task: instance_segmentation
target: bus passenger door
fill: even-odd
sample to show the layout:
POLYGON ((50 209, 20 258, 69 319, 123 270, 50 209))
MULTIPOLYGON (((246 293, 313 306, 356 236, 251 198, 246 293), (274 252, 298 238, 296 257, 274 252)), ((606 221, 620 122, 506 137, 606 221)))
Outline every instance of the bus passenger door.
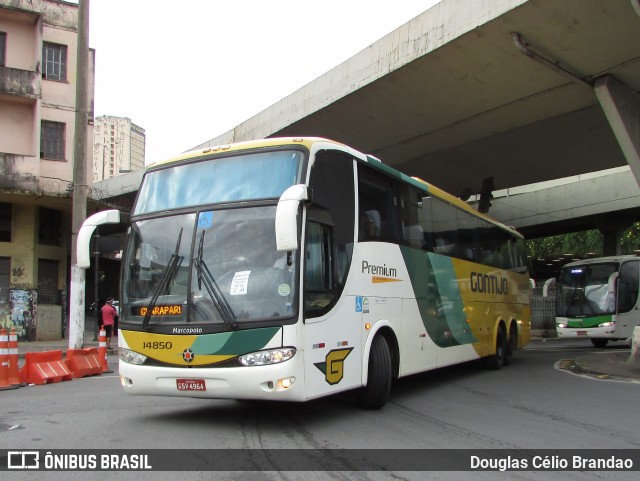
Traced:
POLYGON ((337 289, 333 272, 334 264, 331 260, 332 230, 330 226, 309 221, 307 231, 307 248, 305 262, 305 334, 304 338, 305 348, 305 372, 307 397, 315 397, 352 387, 360 382, 361 370, 359 362, 361 358, 360 336, 358 330, 359 323, 354 320, 356 311, 348 297, 341 297, 336 293, 337 289))
POLYGON ((333 150, 322 150, 317 152, 309 177, 309 187, 313 194, 311 202, 306 208, 306 226, 303 251, 304 302, 304 334, 306 395, 310 398, 347 389, 361 383, 361 355, 359 323, 354 320, 356 312, 351 300, 343 295, 352 259, 355 227, 354 159, 344 152, 333 150))

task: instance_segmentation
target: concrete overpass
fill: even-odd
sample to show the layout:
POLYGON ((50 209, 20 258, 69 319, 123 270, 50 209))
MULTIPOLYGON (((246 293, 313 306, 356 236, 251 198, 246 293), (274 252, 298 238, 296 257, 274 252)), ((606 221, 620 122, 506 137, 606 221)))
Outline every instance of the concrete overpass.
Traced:
POLYGON ((338 140, 381 158, 384 162, 408 174, 419 176, 457 195, 479 193, 484 179, 492 177, 495 189, 503 189, 628 165, 640 180, 640 5, 638 0, 496 0, 472 3, 466 0, 445 0, 301 89, 229 131, 197 146, 203 147, 271 136, 318 135, 338 140))
MULTIPOLYGON (((459 196, 480 193, 484 179, 493 178, 494 189, 515 192, 516 187, 625 166, 632 169, 613 177, 625 180, 610 187, 604 175, 579 184, 568 198, 562 195, 564 187, 537 186, 547 191, 498 199, 497 191, 490 215, 519 228, 529 237, 595 227, 599 218, 613 219, 611 212, 618 211, 615 225, 629 224, 640 217, 640 204, 636 193, 620 196, 620 184, 636 192, 640 169, 640 0, 493 0, 486 2, 444 0, 329 72, 226 133, 202 143, 198 148, 263 137, 311 135, 329 137, 376 156, 405 173, 421 177, 459 196), (522 209, 538 213, 518 219, 514 212, 522 209), (576 206, 560 204, 572 200, 576 206)), ((120 193, 119 200, 130 202, 130 194, 120 193)))

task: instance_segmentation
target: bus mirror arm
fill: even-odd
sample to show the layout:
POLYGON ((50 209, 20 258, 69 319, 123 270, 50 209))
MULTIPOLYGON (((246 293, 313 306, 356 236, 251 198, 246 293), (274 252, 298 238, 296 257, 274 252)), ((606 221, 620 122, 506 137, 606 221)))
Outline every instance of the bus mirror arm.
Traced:
POLYGON ((286 189, 281 196, 276 209, 275 222, 276 245, 278 251, 294 251, 298 249, 298 231, 299 233, 298 217, 299 209, 301 202, 309 200, 310 194, 310 190, 305 184, 297 184, 286 189))
POLYGON ((115 209, 98 212, 87 218, 83 223, 78 233, 77 240, 77 267, 81 269, 86 269, 90 267, 90 244, 92 235, 96 227, 105 224, 118 224, 127 222, 128 216, 115 209))

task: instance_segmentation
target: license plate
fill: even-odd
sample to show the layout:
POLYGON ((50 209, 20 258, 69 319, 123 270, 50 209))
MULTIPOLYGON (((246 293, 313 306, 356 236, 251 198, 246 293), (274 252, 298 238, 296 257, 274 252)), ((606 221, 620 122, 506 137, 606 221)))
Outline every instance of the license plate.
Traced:
POLYGON ((180 391, 206 391, 206 385, 204 379, 177 379, 176 381, 177 385, 177 389, 180 391))
POLYGON ((585 336, 587 335, 587 331, 577 331, 577 336, 585 336))

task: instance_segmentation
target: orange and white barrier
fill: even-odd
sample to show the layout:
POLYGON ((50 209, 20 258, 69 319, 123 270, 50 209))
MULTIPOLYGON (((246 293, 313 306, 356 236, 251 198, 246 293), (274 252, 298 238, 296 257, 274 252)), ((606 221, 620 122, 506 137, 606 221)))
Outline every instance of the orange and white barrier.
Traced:
POLYGON ((98 354, 98 350, 94 347, 93 348, 75 349, 68 349, 66 353, 65 362, 66 365, 76 378, 103 374, 103 366, 98 354))
POLYGON ((14 327, 12 327, 10 332, 8 345, 9 355, 9 383, 14 386, 20 387, 26 385, 26 383, 21 382, 19 374, 19 354, 18 345, 17 334, 14 327))
POLYGON ((3 328, 0 331, 0 390, 14 389, 20 387, 16 385, 12 385, 9 380, 9 338, 7 334, 7 330, 3 328))
POLYGON ((106 331, 103 326, 100 326, 99 337, 98 357, 100 361, 101 365, 103 369, 102 372, 105 373, 109 373, 114 372, 109 369, 108 365, 107 354, 107 342, 106 331))
POLYGON ((27 352, 25 355, 25 363, 20 372, 20 379, 24 382, 38 385, 53 382, 67 381, 73 379, 73 374, 66 366, 62 359, 62 350, 38 352, 27 352))

